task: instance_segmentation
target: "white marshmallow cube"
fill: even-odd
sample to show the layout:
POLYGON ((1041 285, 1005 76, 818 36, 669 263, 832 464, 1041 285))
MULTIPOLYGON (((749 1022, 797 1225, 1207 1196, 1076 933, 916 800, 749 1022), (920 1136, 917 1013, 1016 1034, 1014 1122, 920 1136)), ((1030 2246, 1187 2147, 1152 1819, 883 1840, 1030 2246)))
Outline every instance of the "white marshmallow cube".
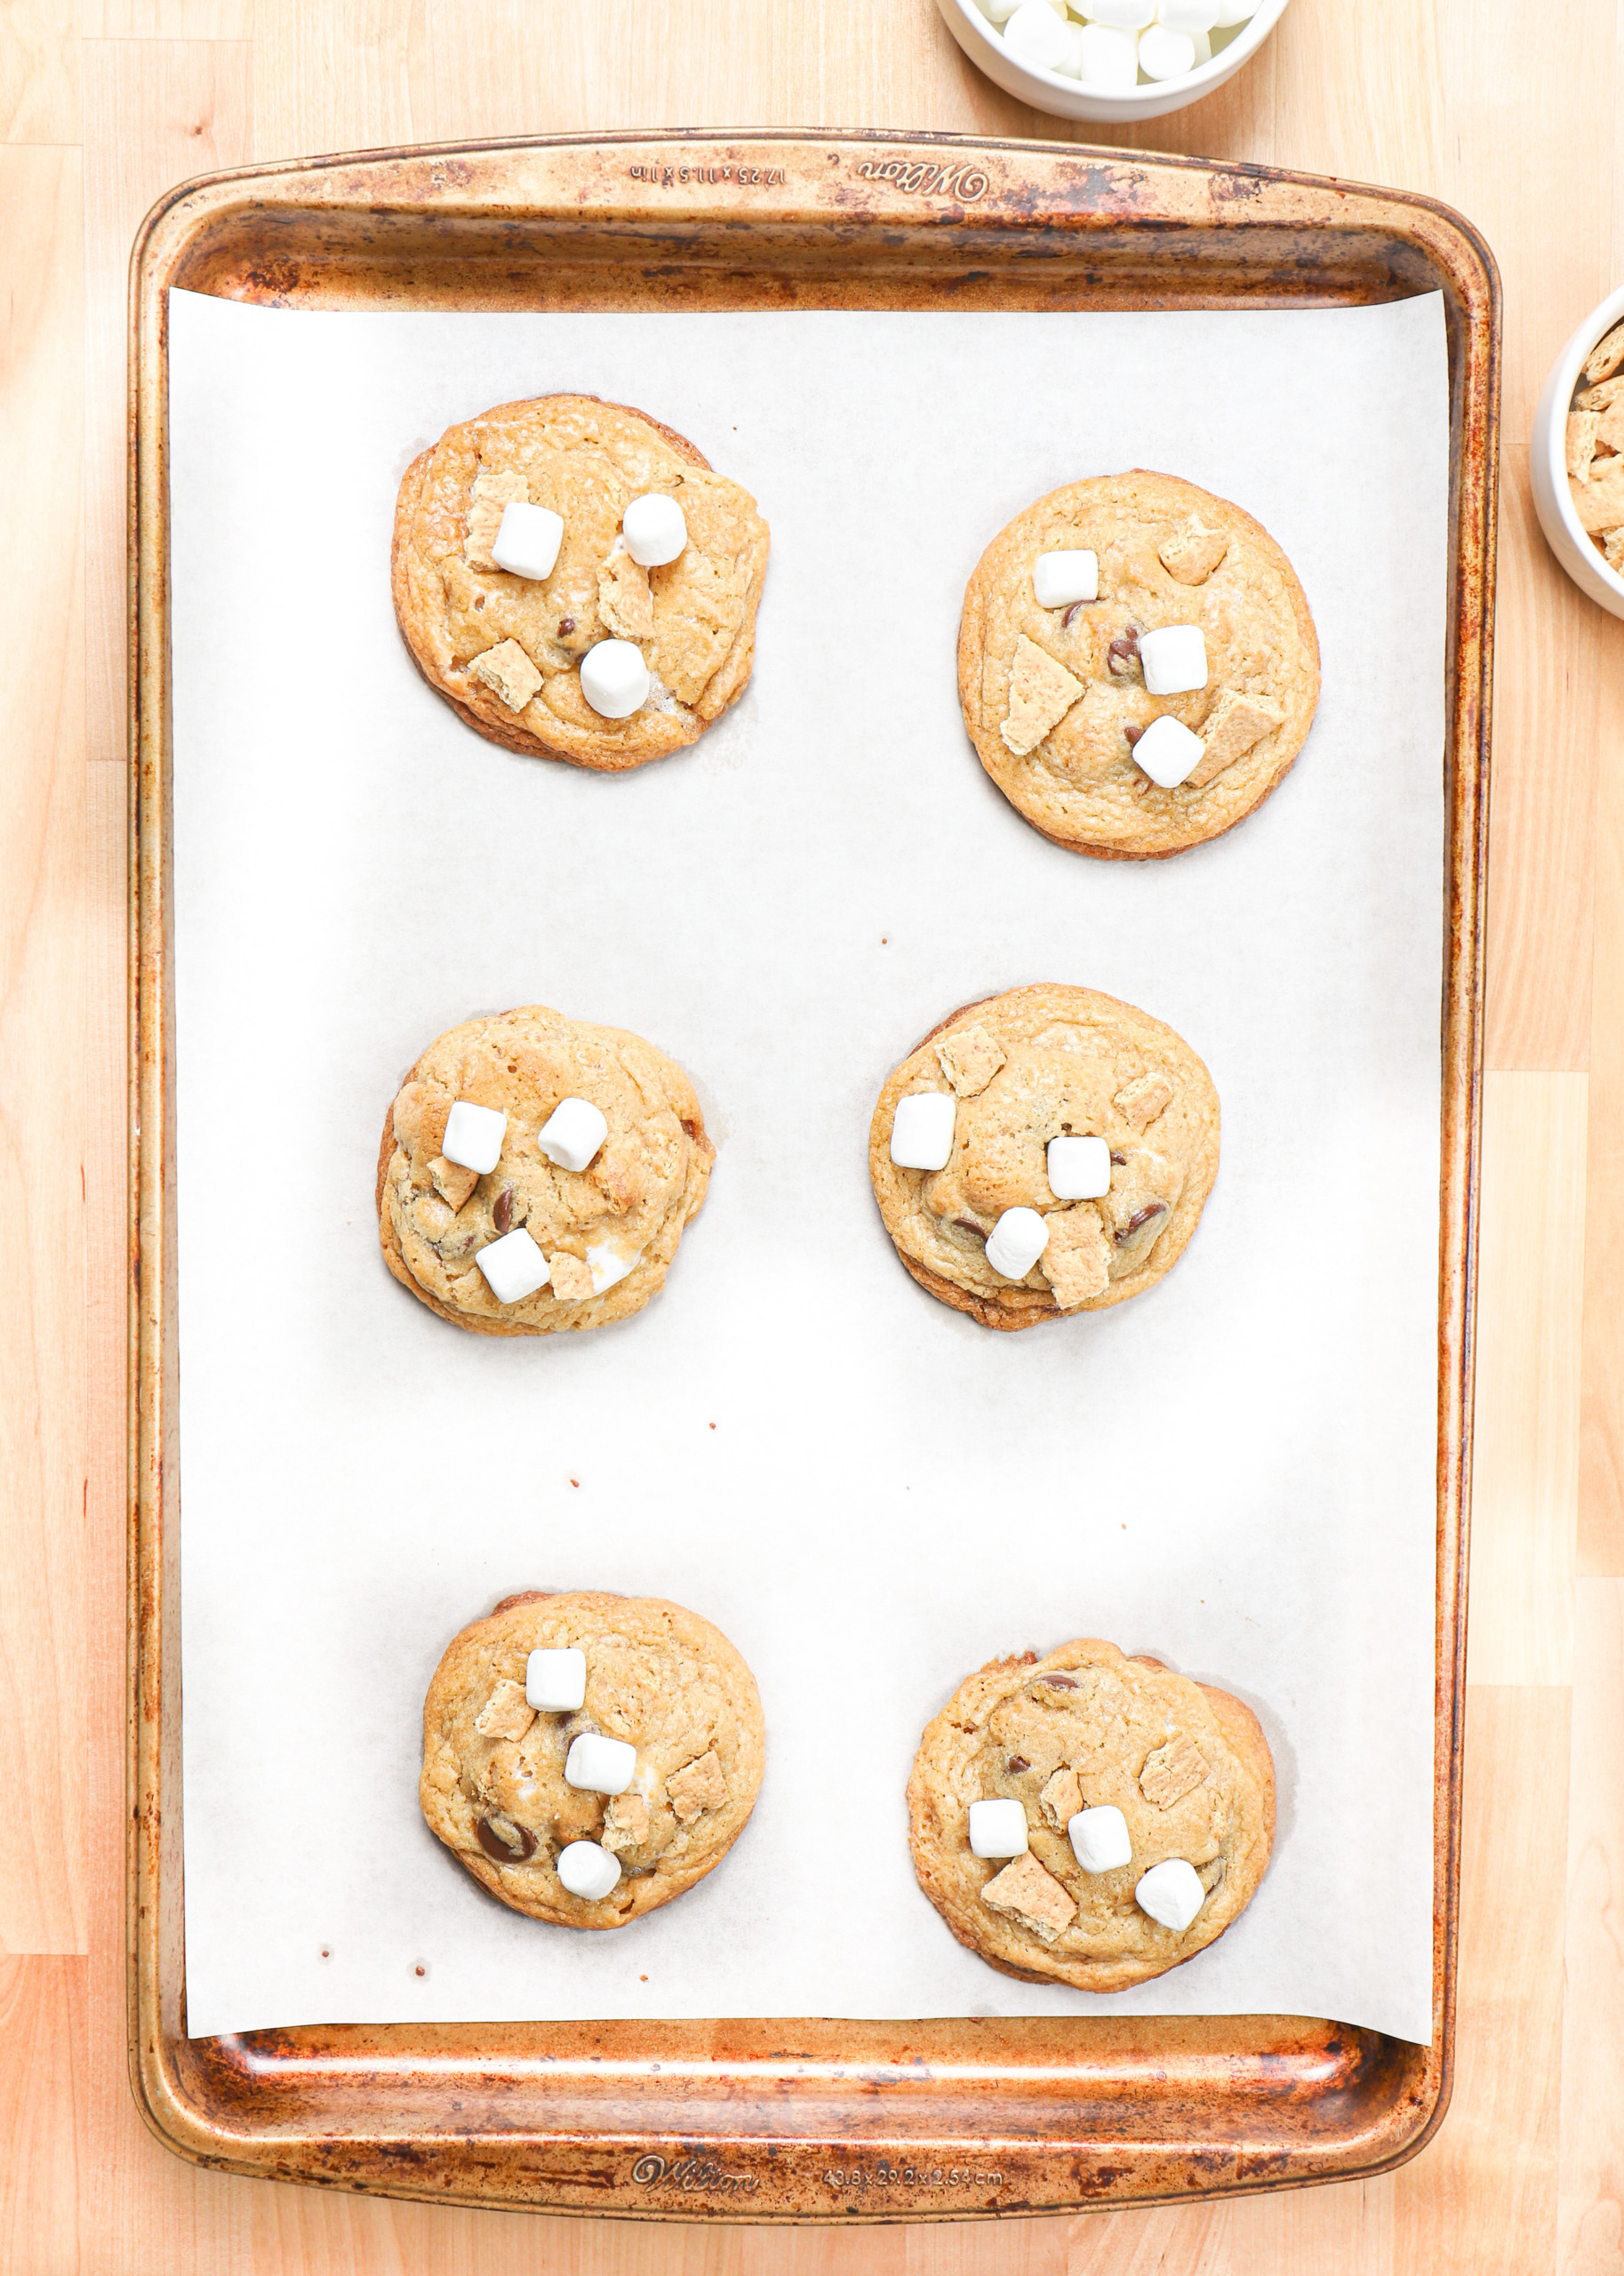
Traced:
POLYGON ((636 1748, 631 1743, 598 1734, 583 1733, 573 1738, 567 1755, 564 1772, 566 1783, 572 1788, 613 1796, 622 1793, 631 1783, 636 1768, 636 1748))
POLYGON ((1204 33, 1187 35, 1191 40, 1194 51, 1194 68, 1199 68, 1212 60, 1212 52, 1210 36, 1204 33))
POLYGON ((952 1093, 928 1092, 906 1095, 898 1102, 890 1140, 890 1158, 897 1166, 930 1171, 943 1169, 951 1156, 956 1102, 952 1093))
POLYGON ((1084 1871, 1098 1873, 1124 1867, 1132 1862, 1132 1843, 1124 1813, 1115 1806, 1102 1806, 1084 1809, 1072 1815, 1068 1823, 1068 1832, 1076 1861, 1084 1871))
POLYGON ((1052 68, 1060 74, 1077 80, 1081 75, 1082 36, 1083 26, 1068 17, 1061 20, 1067 44, 1066 52, 1059 63, 1052 68))
POLYGON ((572 1895, 588 1902, 599 1901, 612 1893, 622 1875, 619 1858, 596 1842, 580 1840, 568 1844, 561 1852, 556 1866, 560 1881, 572 1895))
POLYGON ((1168 713, 1155 718, 1132 748, 1134 762, 1160 787, 1172 789, 1183 782, 1196 765, 1205 748, 1202 739, 1168 713))
POLYGON ((1170 1859, 1149 1869, 1136 1884, 1135 1899, 1140 1909, 1164 1927, 1180 1933, 1190 1927, 1204 1901, 1205 1893, 1193 1865, 1182 1859, 1170 1859))
POLYGON ((1156 16, 1156 0, 1083 0, 1082 12, 1092 20, 1102 26, 1134 32, 1141 30, 1154 22, 1156 16))
MULTIPOLYGON (((995 24, 1002 26, 1021 4, 1021 0, 980 0, 983 11, 995 24)), ((1067 0, 1049 0, 1049 4, 1063 21, 1068 18, 1067 0)))
POLYGON ((547 508, 515 501, 506 505, 499 530, 490 551, 498 567, 528 580, 542 581, 550 575, 556 563, 564 525, 561 517, 547 508))
POLYGON ((584 1651, 578 1647, 533 1649, 527 1656, 525 1686, 527 1704, 539 1711, 574 1712, 584 1703, 587 1670, 584 1651))
POLYGON ((1123 92, 1131 91, 1138 83, 1137 33, 1092 21, 1083 28, 1079 76, 1082 83, 1100 92, 1123 92))
POLYGON ((579 1097, 569 1097, 558 1103, 538 1135, 539 1150, 556 1166, 576 1174, 586 1170, 606 1139, 608 1128, 605 1118, 594 1104, 579 1097))
POLYGON ((1208 33, 1215 27, 1219 12, 1220 0, 1157 0, 1156 19, 1158 26, 1184 34, 1208 33))
POLYGON ((1215 28, 1230 28, 1248 21, 1256 12, 1260 0, 1221 0, 1215 20, 1215 28))
POLYGON ((504 1139, 507 1118, 504 1112, 460 1100, 454 1102, 448 1118, 441 1151, 447 1161, 485 1175, 496 1167, 504 1139))
POLYGON ((1035 68, 1057 70, 1070 52, 1063 21, 1045 0, 1022 0, 1004 25, 1004 38, 1006 45, 1020 60, 1035 68))
POLYGON ((969 1839, 973 1855, 987 1859, 1008 1859, 1025 1853, 1029 1846, 1024 1806, 1018 1799, 996 1798, 972 1802, 969 1807, 969 1839))
POLYGON ((475 1261, 499 1303, 516 1303, 531 1295, 547 1283, 551 1270, 547 1259, 526 1230, 520 1226, 477 1251, 475 1261))
POLYGON ((627 1277, 640 1260, 643 1251, 641 1247, 628 1258, 623 1256, 608 1243, 588 1244, 586 1260, 592 1276, 594 1295, 601 1294, 627 1277))
POLYGON ((622 513, 621 529, 626 547, 633 560, 645 568, 667 565, 680 557, 688 541, 684 516, 676 501, 666 493, 646 493, 632 500, 622 513))
POLYGON ((1163 696, 1203 689, 1207 685, 1208 669, 1204 633, 1198 626, 1174 625, 1142 633, 1140 637, 1140 653, 1145 686, 1154 695, 1163 696))
POLYGON ((1107 1141, 1097 1136, 1060 1135, 1049 1141, 1046 1150, 1046 1171, 1049 1185, 1058 1199, 1066 1201, 1098 1198, 1108 1193, 1110 1182, 1110 1150, 1107 1141))
POLYGON ((1034 596, 1039 606, 1047 609, 1064 607, 1078 602, 1092 602, 1098 597, 1098 561, 1094 550, 1073 549, 1043 552, 1037 558, 1033 570, 1034 596))
POLYGON ((639 709, 647 700, 652 682, 639 649, 631 642, 616 638, 600 641, 585 653, 580 664, 580 681, 583 697, 599 716, 615 719, 628 717, 639 709))
POLYGON ((1158 24, 1147 28, 1140 36, 1138 54, 1139 66, 1150 79, 1160 82, 1186 75, 1196 67, 1196 40, 1188 33, 1158 24))
POLYGON ((986 1257, 996 1271, 1012 1280, 1021 1280, 1029 1272, 1048 1243, 1048 1229, 1045 1220, 1038 1212, 1021 1206, 1003 1212, 986 1244, 986 1257))

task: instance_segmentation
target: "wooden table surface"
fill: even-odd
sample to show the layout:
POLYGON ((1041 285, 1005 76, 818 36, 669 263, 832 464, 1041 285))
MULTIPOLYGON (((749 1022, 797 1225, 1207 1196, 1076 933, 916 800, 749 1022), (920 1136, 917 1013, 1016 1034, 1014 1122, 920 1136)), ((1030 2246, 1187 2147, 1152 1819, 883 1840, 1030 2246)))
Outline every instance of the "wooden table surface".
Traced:
POLYGON ((1206 103, 1129 135, 1141 146, 1244 158, 1428 191, 1481 226, 1506 289, 1493 850, 1459 2026, 1453 2104, 1435 2144, 1385 2179, 1171 2210, 842 2232, 561 2221, 340 2197, 197 2171, 156 2144, 125 2080, 124 1901, 124 275, 132 233, 154 198, 182 178, 253 161, 412 140, 626 126, 786 124, 1063 134, 979 78, 950 43, 928 0, 5 0, 0 12, 0 1191, 20 1243, 0 1324, 0 1723, 14 1800, 0 1849, 0 2267, 19 2276, 579 2271, 579 2276, 1318 2276, 1318 2272, 1624 2271, 1624 632, 1556 569, 1533 517, 1524 460, 1530 418, 1545 373, 1572 328, 1620 277, 1624 21, 1614 0, 1296 0, 1261 56, 1206 103))

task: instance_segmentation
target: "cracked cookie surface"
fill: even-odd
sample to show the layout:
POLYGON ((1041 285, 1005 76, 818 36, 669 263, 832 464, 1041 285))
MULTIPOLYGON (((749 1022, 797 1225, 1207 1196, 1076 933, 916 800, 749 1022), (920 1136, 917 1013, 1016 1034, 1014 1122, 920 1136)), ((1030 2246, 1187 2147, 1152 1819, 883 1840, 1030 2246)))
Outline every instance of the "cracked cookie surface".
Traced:
POLYGON ((1078 1639, 1052 1652, 992 1662, 965 1680, 923 1735, 908 1787, 911 1850, 920 1886, 960 1942, 1005 1972, 1032 1980, 1058 1979, 1092 1992, 1117 1992, 1164 1973, 1215 1941, 1255 1894, 1269 1859, 1276 1816, 1271 1751, 1255 1715, 1241 1700, 1098 1639, 1078 1639), (996 1797, 1021 1804, 1030 1846, 1003 1889, 985 1894, 1011 1867, 972 1854, 967 1829, 970 1803, 996 1797), (1203 1904, 1188 1927, 1180 1933, 1154 1921, 1134 1901, 1137 1880, 1154 1865, 1174 1857, 1189 1862, 1203 1886, 1203 1904), (1082 1870, 1066 1831, 1075 1811, 1103 1806, 1122 1811, 1132 1847, 1130 1863, 1099 1873, 1082 1870))
POLYGON ((760 1700, 749 1668, 729 1640, 704 1618, 672 1602, 596 1592, 521 1592, 453 1638, 433 1676, 425 1702, 420 1801, 427 1823, 472 1874, 505 1903, 540 1920, 581 1928, 616 1928, 680 1895, 719 1863, 748 1823, 762 1783, 764 1739, 760 1700), (570 1787, 563 1772, 572 1740, 591 1732, 634 1744, 637 1766, 630 1786, 616 1798, 570 1787), (572 1713, 531 1711, 524 1699, 529 1652, 573 1647, 585 1652, 584 1704, 572 1713), (600 1842, 618 1857, 622 1877, 606 1897, 585 1900, 565 1889, 556 1871, 559 1852, 572 1841, 600 1842))
POLYGON ((967 731, 987 773, 1028 821, 1058 844, 1100 858, 1148 858, 1171 854, 1222 834, 1257 808, 1286 774, 1308 735, 1319 694, 1318 640, 1302 588, 1279 545, 1243 509, 1177 477, 1138 470, 1066 485, 1019 515, 988 544, 967 587, 958 642, 959 697, 967 731), (1147 693, 1136 648, 1139 635, 1174 625, 1198 625, 1205 638, 1208 674, 1204 689, 1158 698, 1147 693), (1204 738, 1208 748, 1190 780, 1162 789, 1134 763, 1132 743, 1164 712, 1204 738), (1042 552, 1089 549, 1097 555, 1099 599, 1046 610, 1035 600, 1032 569, 1042 552))
POLYGON ((513 1335, 595 1327, 638 1311, 661 1287, 685 1228, 702 1206, 715 1155, 692 1084, 678 1064, 628 1031, 573 1020, 544 1006, 527 1006, 467 1022, 438 1037, 410 1070, 386 1116, 376 1180, 380 1241, 391 1273, 434 1311, 474 1332, 513 1335), (475 1260, 482 1247, 523 1227, 553 1266, 548 1283, 516 1302, 499 1303, 475 1260), (557 1105, 567 1097, 586 1098, 605 1117, 607 1134, 585 1172, 559 1168, 539 1150, 538 1135, 557 1105), (482 1176, 446 1161, 442 1151, 450 1110, 459 1098, 508 1117, 497 1167, 482 1176), (607 1262, 631 1269, 595 1292, 607 1262))
POLYGON ((1173 1030, 1144 1012, 1096 990, 1047 982, 1011 990, 953 1013, 891 1073, 873 1112, 869 1153, 871 1181, 885 1228, 908 1270, 933 1295, 994 1327, 1017 1329, 1075 1311, 1105 1309, 1151 1287, 1176 1262, 1192 1236, 1217 1174, 1220 1142, 1219 1098, 1204 1062, 1173 1030), (950 1092, 955 1097, 953 1146, 946 1167, 935 1172, 900 1167, 891 1160, 890 1142, 899 1100, 916 1092, 950 1092), (1098 1199, 1062 1202, 1047 1178, 1047 1141, 1062 1135, 1101 1137, 1110 1152, 1110 1189, 1098 1199), (987 1260, 986 1240, 1004 1209, 1032 1208, 1045 1218, 1049 1244, 1022 1281, 1009 1280, 987 1260))
POLYGON ((506 404, 451 429, 408 467, 397 497, 392 556, 393 596, 401 632, 424 676, 479 733, 508 748, 610 772, 634 767, 692 742, 742 692, 748 680, 770 533, 748 491, 714 470, 690 442, 637 411, 581 395, 557 395, 506 404), (626 719, 609 719, 594 711, 580 690, 580 664, 588 649, 612 637, 636 644, 653 682, 648 700, 626 719), (528 502, 559 514, 564 525, 557 561, 545 580, 530 580, 497 568, 489 552, 507 502, 528 502), (689 541, 676 561, 644 571, 625 552, 620 534, 622 512, 633 498, 653 492, 673 495, 683 509, 689 541))

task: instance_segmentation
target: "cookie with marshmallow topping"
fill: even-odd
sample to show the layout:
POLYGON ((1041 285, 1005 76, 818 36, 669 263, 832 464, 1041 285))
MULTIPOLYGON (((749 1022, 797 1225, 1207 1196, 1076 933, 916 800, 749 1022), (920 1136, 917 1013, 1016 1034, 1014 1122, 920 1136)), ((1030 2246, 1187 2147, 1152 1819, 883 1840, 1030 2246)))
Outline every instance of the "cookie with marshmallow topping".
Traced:
POLYGON ((959 692, 965 727, 986 771, 1022 816, 1057 844, 1095 857, 1132 859, 1166 856, 1222 834, 1256 809, 1289 771, 1308 733, 1319 693, 1318 643, 1306 597, 1285 554, 1243 509, 1178 477, 1140 470, 1073 482, 1018 515, 988 546, 967 587, 957 645, 959 692))
POLYGON ((425 1698, 420 1802, 429 1828, 477 1880, 505 1903, 541 1921, 593 1930, 620 1927, 681 1895, 719 1863, 748 1823, 761 1785, 765 1737, 759 1696, 748 1666, 724 1634, 698 1615, 665 1599, 529 1591, 507 1598, 452 1639, 425 1698))
POLYGON ((748 492, 715 470, 686 438, 637 411, 584 396, 559 395, 502 405, 452 429, 409 466, 397 495, 391 574, 396 616, 410 651, 427 680, 477 732, 508 748, 608 772, 629 769, 692 742, 742 692, 750 676, 757 609, 769 552, 769 531, 748 492))
POLYGON ((962 1008, 934 1030, 887 1078, 870 1122, 869 1173, 882 1219, 905 1267, 930 1294, 990 1326, 1010 1329, 1116 1304, 1152 1286, 1173 1266, 1191 1238, 1218 1172, 1220 1103, 1205 1064, 1173 1030, 1145 1012, 1093 990, 1051 982, 1013 990, 962 1008))
POLYGON ((1255 1893, 1269 1861, 1275 1825, 1275 1778, 1269 1746, 1254 1713, 1241 1699, 1099 1639, 1078 1639, 1049 1653, 994 1660, 965 1680, 923 1735, 908 1787, 911 1851, 919 1884, 958 1940, 1004 1973, 1032 1981, 1059 1980, 1097 1993, 1128 1990, 1195 1956, 1232 1925, 1255 1893))
POLYGON ((637 1036, 532 1006, 469 1021, 439 1036, 406 1075, 386 1117, 378 1166, 377 1198, 383 1256, 395 1278, 439 1316, 477 1333, 514 1336, 596 1327, 639 1310, 660 1288, 685 1229, 703 1204, 715 1154, 691 1080, 673 1060, 637 1036))

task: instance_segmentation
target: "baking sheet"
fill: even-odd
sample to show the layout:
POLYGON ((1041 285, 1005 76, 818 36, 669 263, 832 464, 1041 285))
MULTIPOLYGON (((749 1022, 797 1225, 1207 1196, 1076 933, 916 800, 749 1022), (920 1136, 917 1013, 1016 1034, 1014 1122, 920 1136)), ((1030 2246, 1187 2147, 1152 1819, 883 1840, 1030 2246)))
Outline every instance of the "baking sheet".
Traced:
POLYGON ((1430 2036, 1436 1266, 1448 413, 1440 299, 1325 312, 1130 315, 375 316, 266 310, 176 293, 170 299, 188 2018, 193 2035, 309 2022, 619 2016, 1296 2012, 1430 2036), (687 435, 761 500, 774 541, 752 689, 692 751, 617 780, 516 757, 476 739, 417 678, 394 629, 386 565, 396 485, 422 444, 490 403, 566 387, 636 404, 687 435), (1167 467, 1242 502, 1282 541, 1306 585, 1324 647, 1324 693, 1308 747, 1279 793, 1231 837, 1162 864, 1092 863, 1042 841, 987 783, 958 721, 952 653, 963 583, 989 534, 1058 482, 1132 464, 1167 467), (912 1880, 902 1790, 922 1724, 986 1657, 1095 1632, 1238 1691, 1265 1723, 1281 1786, 1275 1863, 1241 1922, 1192 1964, 1110 2000, 1005 1979, 957 1946, 912 1880), (888 1068, 959 1002, 1038 977, 1103 987, 1170 1021, 1207 1060, 1225 1111, 1221 1172, 1198 1234, 1174 1274, 1130 1306, 1008 1337, 988 1334, 920 1292, 890 1251, 867 1185, 867 1119, 888 1068), (498 1906, 427 1833, 414 1800, 423 1688, 448 1638, 505 1591, 532 1584, 670 1594, 722 1625, 753 1664, 767 1714, 768 1775, 750 1829, 700 1888, 625 1933, 548 1930, 498 1906), (404 1067, 456 1020, 529 999, 642 1031, 689 1068, 720 1150, 709 1199, 655 1304, 598 1335, 498 1343, 459 1334, 396 1286, 378 1257, 372 1190, 381 1118, 404 1067))

